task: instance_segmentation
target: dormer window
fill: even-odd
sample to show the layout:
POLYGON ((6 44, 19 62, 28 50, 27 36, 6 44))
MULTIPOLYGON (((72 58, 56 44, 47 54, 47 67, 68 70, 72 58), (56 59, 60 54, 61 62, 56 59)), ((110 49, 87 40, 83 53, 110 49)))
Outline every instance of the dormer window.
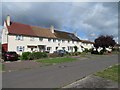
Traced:
POLYGON ((21 35, 16 35, 16 40, 23 40, 23 36, 21 35))

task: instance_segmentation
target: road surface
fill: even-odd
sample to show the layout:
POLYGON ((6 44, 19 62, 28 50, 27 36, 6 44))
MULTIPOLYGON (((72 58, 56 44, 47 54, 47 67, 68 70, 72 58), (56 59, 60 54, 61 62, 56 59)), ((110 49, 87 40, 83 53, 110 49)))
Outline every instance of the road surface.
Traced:
POLYGON ((118 56, 116 55, 104 55, 102 56, 94 56, 91 58, 80 60, 72 62, 68 62, 66 63, 60 64, 49 66, 47 66, 36 68, 29 70, 25 70, 10 72, 3 72, 3 85, 2 83, 3 88, 59 88, 69 84, 73 82, 86 76, 94 73, 101 70, 105 69, 107 67, 118 63, 118 56))

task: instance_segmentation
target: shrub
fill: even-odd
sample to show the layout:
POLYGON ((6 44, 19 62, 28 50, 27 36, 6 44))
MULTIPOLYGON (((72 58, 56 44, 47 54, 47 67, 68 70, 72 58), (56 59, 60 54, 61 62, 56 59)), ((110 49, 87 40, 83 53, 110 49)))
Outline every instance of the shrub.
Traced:
POLYGON ((81 54, 81 52, 73 52, 68 54, 71 56, 77 56, 81 54))
POLYGON ((29 54, 30 56, 31 52, 23 52, 21 57, 19 58, 22 60, 29 60, 29 54))
POLYGON ((54 58, 55 57, 60 57, 60 55, 56 53, 52 53, 48 54, 48 57, 54 58))
POLYGON ((83 49, 86 49, 82 52, 86 52, 86 53, 90 51, 86 48, 83 49))
POLYGON ((30 54, 29 57, 30 60, 38 59, 47 57, 47 53, 43 52, 34 52, 30 54))
POLYGON ((91 53, 92 54, 98 54, 100 53, 96 50, 97 51, 92 50, 91 53))
POLYGON ((104 54, 104 51, 102 49, 99 53, 100 55, 104 54))

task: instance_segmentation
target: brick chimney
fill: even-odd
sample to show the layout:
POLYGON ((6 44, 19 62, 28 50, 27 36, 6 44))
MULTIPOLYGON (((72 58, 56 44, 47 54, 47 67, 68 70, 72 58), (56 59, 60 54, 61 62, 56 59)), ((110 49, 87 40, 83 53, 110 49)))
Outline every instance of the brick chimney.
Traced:
POLYGON ((52 24, 50 27, 51 32, 54 33, 54 26, 52 24))
POLYGON ((7 15, 6 21, 8 26, 10 26, 10 15, 7 15))

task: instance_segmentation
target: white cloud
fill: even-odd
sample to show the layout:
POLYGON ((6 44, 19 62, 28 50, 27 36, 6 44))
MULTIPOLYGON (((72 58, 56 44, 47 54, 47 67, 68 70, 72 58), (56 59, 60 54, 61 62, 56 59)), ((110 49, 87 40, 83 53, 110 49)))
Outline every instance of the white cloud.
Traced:
POLYGON ((117 3, 101 3, 93 2, 79 3, 74 2, 72 3, 49 3, 45 2, 47 3, 3 3, 3 20, 7 14, 10 14, 12 18, 13 21, 24 23, 32 25, 36 25, 40 26, 49 27, 51 24, 55 26, 56 28, 66 30, 67 27, 67 31, 72 31, 70 32, 76 31, 79 35, 81 38, 81 33, 83 33, 86 35, 82 36, 90 40, 94 40, 95 38, 101 34, 106 34, 111 35, 111 34, 115 36, 116 38, 118 35, 118 14, 118 10, 117 3))
POLYGON ((5 0, 2 2, 118 2, 120 0, 83 0, 85 1, 81 0, 5 0))

